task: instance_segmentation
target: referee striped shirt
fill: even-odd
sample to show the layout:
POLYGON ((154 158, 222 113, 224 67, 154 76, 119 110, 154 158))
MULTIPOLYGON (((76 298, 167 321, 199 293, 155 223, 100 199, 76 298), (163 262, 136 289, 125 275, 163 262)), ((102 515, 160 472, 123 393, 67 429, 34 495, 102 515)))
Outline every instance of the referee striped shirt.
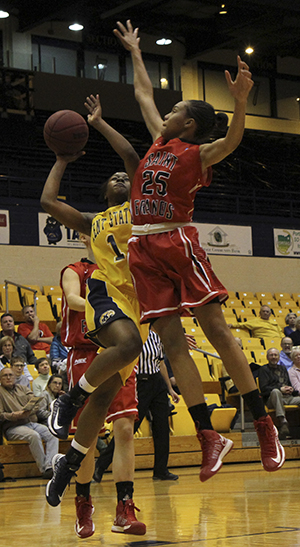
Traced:
POLYGON ((150 328, 148 337, 146 341, 143 346, 142 351, 140 355, 137 374, 144 374, 149 375, 154 374, 160 372, 159 364, 163 360, 164 356, 163 350, 163 346, 159 336, 154 332, 150 328))

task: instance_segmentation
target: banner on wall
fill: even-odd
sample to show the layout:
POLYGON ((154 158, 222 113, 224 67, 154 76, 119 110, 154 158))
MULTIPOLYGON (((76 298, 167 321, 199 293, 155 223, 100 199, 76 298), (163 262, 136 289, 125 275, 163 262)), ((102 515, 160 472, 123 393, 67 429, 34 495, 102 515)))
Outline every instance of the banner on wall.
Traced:
POLYGON ((250 226, 223 225, 211 224, 205 224, 195 223, 199 233, 199 238, 203 249, 209 254, 235 255, 242 256, 253 256, 252 234, 252 230, 250 226))
POLYGON ((80 241, 79 237, 79 233, 75 230, 70 229, 66 227, 60 223, 50 215, 46 213, 38 213, 39 231, 39 246, 56 247, 81 248, 85 248, 85 245, 80 241))
POLYGON ((300 257, 300 230, 286 229, 279 229, 273 228, 275 256, 294 257, 300 257))
POLYGON ((9 211, 7 210, 0 210, 0 244, 9 244, 10 242, 10 232, 9 215, 9 211))

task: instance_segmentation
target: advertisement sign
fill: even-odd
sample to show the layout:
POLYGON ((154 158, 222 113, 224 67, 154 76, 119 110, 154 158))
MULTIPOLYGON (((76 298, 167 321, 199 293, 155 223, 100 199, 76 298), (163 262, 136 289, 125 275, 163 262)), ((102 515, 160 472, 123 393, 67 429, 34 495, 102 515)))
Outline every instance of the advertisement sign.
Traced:
POLYGON ((300 230, 286 229, 279 229, 273 228, 274 238, 274 244, 275 256, 294 257, 300 257, 300 230))
POLYGON ((235 255, 244 256, 253 256, 252 235, 252 230, 250 226, 245 226, 206 224, 194 223, 199 232, 199 239, 204 250, 209 254, 235 255))
POLYGON ((10 242, 10 234, 9 215, 9 211, 7 210, 0 210, 0 244, 9 244, 10 242))
POLYGON ((39 231, 39 246, 56 247, 81 248, 85 248, 85 245, 80 241, 79 236, 79 232, 68 228, 63 225, 50 215, 46 213, 38 213, 39 231))

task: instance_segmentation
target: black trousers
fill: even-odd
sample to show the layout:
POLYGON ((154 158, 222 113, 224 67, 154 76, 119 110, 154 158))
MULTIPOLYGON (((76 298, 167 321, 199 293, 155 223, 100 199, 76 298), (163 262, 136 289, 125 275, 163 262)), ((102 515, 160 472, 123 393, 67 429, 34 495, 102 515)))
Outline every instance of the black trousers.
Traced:
MULTIPOLYGON (((166 384, 160 372, 150 375, 137 375, 138 408, 139 414, 139 419, 134 426, 135 433, 149 410, 152 416, 152 431, 154 446, 154 456, 155 454, 153 475, 161 475, 166 474, 169 454, 169 418, 168 393, 166 384)), ((112 439, 106 449, 102 452, 97 461, 97 469, 106 470, 112 461, 114 448, 114 439, 112 439)))

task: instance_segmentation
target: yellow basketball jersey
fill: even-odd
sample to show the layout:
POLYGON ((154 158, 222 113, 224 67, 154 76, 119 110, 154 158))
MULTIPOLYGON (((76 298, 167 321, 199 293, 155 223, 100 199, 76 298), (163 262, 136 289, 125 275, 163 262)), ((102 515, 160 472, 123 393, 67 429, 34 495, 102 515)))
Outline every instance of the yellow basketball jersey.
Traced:
POLYGON ((91 244, 94 255, 99 271, 95 270, 96 277, 108 282, 117 287, 127 287, 132 290, 132 282, 127 260, 128 244, 128 240, 131 236, 132 225, 131 220, 130 206, 128 200, 121 205, 114 206, 109 208, 105 211, 98 213, 93 219, 91 231, 91 244))

